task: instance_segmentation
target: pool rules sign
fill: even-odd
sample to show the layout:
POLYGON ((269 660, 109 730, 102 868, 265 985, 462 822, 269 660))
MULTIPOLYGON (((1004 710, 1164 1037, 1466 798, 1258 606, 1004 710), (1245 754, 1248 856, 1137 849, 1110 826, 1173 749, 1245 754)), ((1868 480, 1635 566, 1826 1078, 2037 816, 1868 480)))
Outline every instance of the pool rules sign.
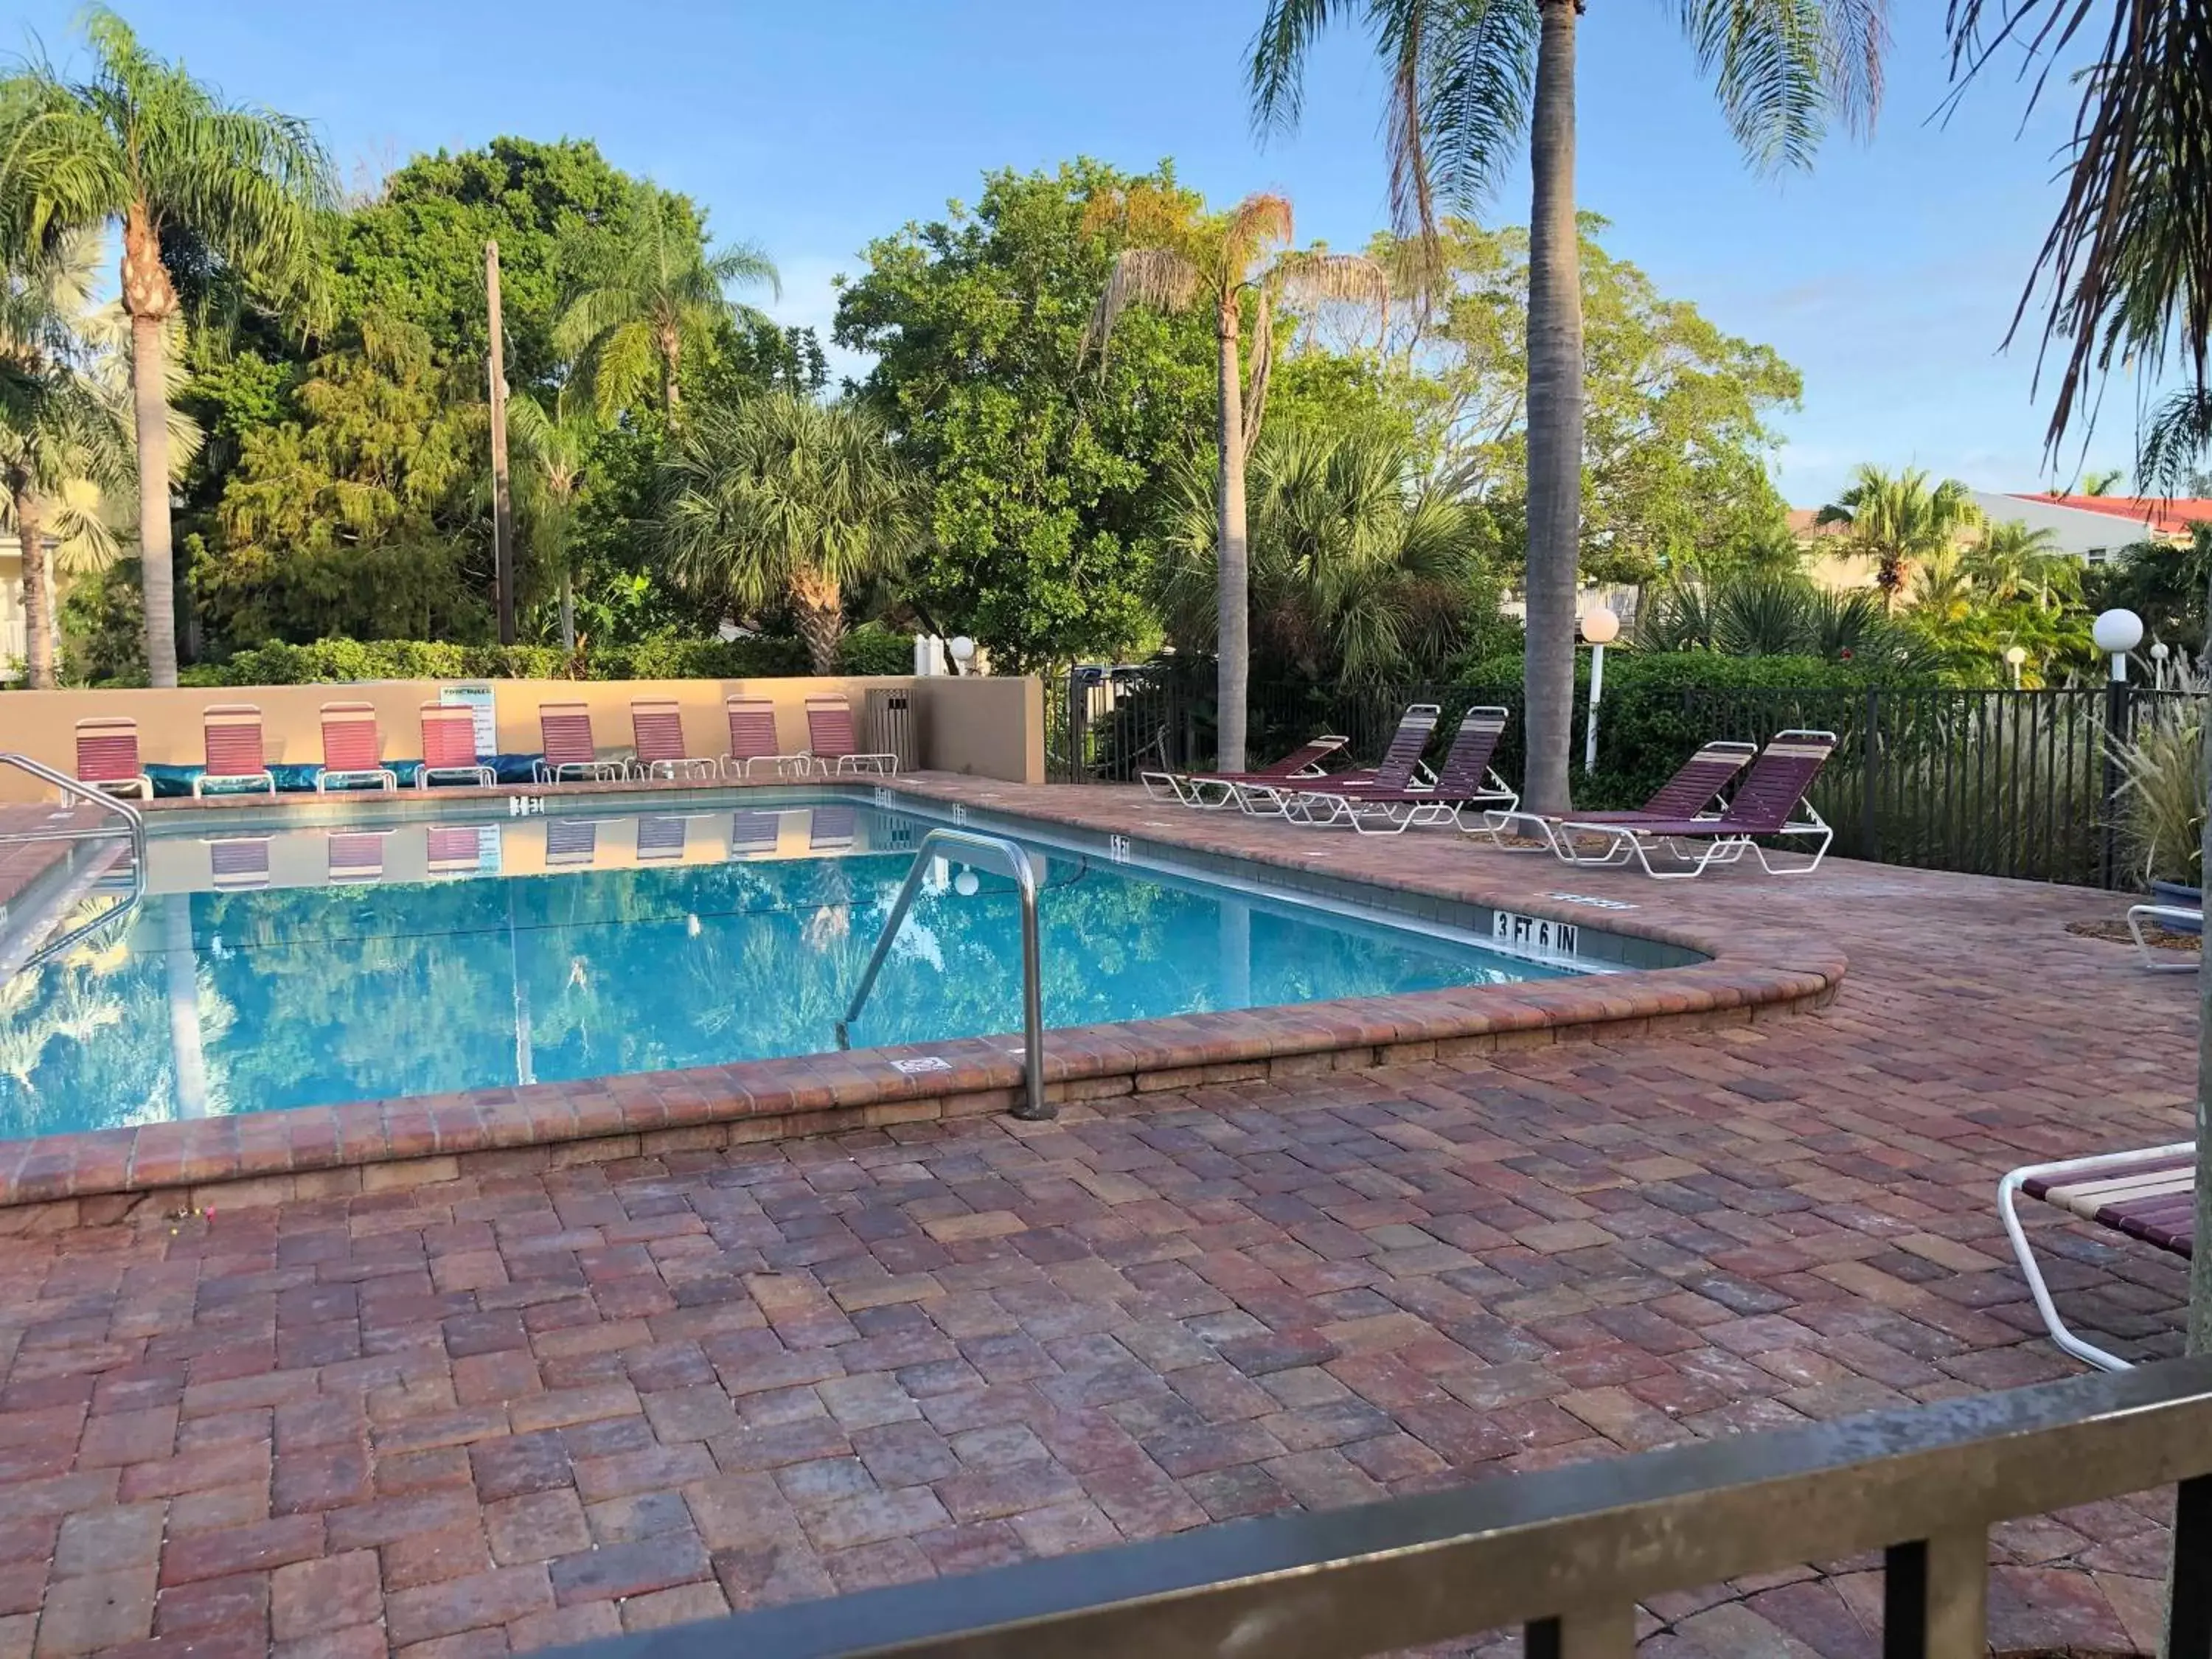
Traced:
POLYGON ((1500 910, 1492 912, 1492 936, 1495 940, 1524 952, 1571 957, 1578 952, 1578 928, 1576 924, 1500 910))

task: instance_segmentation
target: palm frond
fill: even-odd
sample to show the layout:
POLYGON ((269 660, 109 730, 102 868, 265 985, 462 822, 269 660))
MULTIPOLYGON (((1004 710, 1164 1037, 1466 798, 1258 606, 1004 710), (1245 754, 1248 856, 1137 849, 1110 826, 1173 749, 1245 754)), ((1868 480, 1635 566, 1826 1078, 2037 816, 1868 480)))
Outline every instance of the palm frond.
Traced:
POLYGON ((2203 457, 2212 450, 2212 388, 2185 388, 2171 395, 2155 410, 2138 447, 2136 471, 2144 486, 2168 497, 2196 494, 2193 485, 2203 457))
POLYGON ((2035 76, 2027 98, 2032 109, 2077 43, 2090 52, 2072 127, 2066 192, 2019 298, 2007 340, 2014 338, 2041 295, 2044 319, 2036 373, 2039 385, 2055 349, 2061 359, 2046 443, 2054 453, 2091 401, 2090 381, 2124 358, 2142 379, 2154 380, 2170 349, 2179 349, 2191 392, 2212 395, 2212 9, 2198 0, 2112 0, 2101 42, 2090 29, 2094 0, 1949 0, 1954 79, 1962 88, 2006 45, 2023 48, 2035 76))
POLYGON ((1808 165, 1833 116, 1862 131, 1870 125, 1880 98, 1881 60, 1887 40, 1886 0, 1676 0, 1677 13, 1702 70, 1713 76, 1723 112, 1740 143, 1764 167, 1808 165))
POLYGON ((1187 309, 1195 295, 1201 275, 1194 262, 1177 250, 1158 247, 1125 248, 1116 254, 1105 286, 1085 326, 1081 349, 1084 356, 1094 349, 1103 352, 1122 313, 1133 304, 1174 313, 1187 309))
POLYGON ((1347 0, 1270 0, 1250 45, 1247 76, 1253 124, 1257 132, 1294 131, 1303 112, 1303 70, 1307 52, 1333 14, 1351 9, 1347 0))

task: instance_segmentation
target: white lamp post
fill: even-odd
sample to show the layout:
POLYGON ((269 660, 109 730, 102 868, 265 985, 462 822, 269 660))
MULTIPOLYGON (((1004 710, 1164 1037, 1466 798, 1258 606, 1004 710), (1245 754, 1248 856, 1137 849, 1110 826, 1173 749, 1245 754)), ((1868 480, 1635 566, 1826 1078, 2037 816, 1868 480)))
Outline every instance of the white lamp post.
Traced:
POLYGON ((1600 605, 1582 617, 1582 633, 1592 647, 1584 760, 1585 775, 1595 772, 1598 729, 1598 708, 1602 694, 1604 647, 1618 636, 1620 624, 1618 616, 1609 608, 1600 605))
POLYGON ((2105 611, 2096 618, 2093 629, 2093 640, 2097 648, 2110 656, 2112 681, 2123 684, 2127 678, 2126 656, 2141 642, 2144 629, 2141 618, 2133 612, 2124 608, 2105 611))
POLYGON ((2150 653, 2154 660, 2156 689, 2162 690, 2166 688, 2167 667, 2171 649, 2163 641, 2158 641, 2150 647, 2150 653))
POLYGON ((961 635, 953 637, 948 643, 948 651, 957 665, 957 672, 963 676, 969 673, 976 649, 975 642, 969 636, 961 635))
POLYGON ((2104 782, 2105 807, 2100 879, 2106 888, 2113 885, 2118 858, 2116 830, 2120 777, 2119 750, 2129 742, 2130 698, 2127 690, 2127 653, 2141 642, 2144 629, 2139 616, 2125 609, 2112 609, 2097 617, 2092 630, 2095 647, 2109 654, 2111 666, 2106 702, 2104 782))
POLYGON ((2012 689, 2018 690, 2021 684, 2021 670, 2028 654, 2024 647, 2015 644, 2004 650, 2003 659, 2009 667, 2012 689))

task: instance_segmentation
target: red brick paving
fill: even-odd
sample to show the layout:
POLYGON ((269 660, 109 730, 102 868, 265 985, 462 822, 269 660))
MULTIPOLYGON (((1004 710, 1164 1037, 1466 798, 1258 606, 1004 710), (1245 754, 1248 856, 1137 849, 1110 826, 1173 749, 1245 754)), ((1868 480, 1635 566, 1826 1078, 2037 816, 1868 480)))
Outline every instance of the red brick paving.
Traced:
MULTIPOLYGON (((2192 1066, 2193 986, 2135 973, 2124 948, 2066 935, 2063 921, 2112 909, 2100 896, 1846 866, 1804 882, 1708 881, 1694 894, 1415 839, 1390 848, 1310 836, 1332 868, 1458 859, 1540 884, 1827 930, 1852 956, 1842 999, 1827 1012, 1704 1032, 1510 1050, 1448 1064, 1146 1097, 1036 1127, 991 1119, 452 1182, 173 1222, 157 1217, 11 1239, 0 1271, 0 1653, 496 1653, 1154 1535, 1288 1506, 1346 1504, 1467 1479, 2039 1380, 2071 1369, 2042 1338, 1993 1220, 1995 1176, 2026 1159, 2176 1138, 2192 1066)), ((1994 1633, 2002 1647, 2147 1648, 2165 1542, 2150 1497, 2017 1524, 1995 1539, 1994 1633)), ((1875 1652, 1880 1579, 1862 1562, 1657 1599, 1644 1620, 1652 1659, 1875 1652)), ((2059 1228, 2054 1282, 2081 1321, 2149 1354, 2177 1346, 2182 1276, 2166 1259, 2086 1231, 2059 1228)))

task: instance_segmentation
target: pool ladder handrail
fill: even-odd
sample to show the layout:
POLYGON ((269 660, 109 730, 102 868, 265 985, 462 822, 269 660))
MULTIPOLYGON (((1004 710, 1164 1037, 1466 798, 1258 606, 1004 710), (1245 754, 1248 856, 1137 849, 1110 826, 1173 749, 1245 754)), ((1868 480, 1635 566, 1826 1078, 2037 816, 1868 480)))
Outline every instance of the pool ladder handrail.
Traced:
POLYGON ((849 1048, 849 1028, 858 1018, 938 848, 960 848, 968 855, 963 862, 995 861, 1014 881, 1020 898, 1025 1051, 1025 1098, 1012 1111, 1016 1117, 1033 1121, 1050 1120, 1056 1112, 1044 1099, 1041 982, 1036 878, 1030 856, 1018 842, 1004 836, 957 829, 937 828, 923 836, 843 1018, 836 1023, 839 1048, 849 1048))
MULTIPOLYGON (((130 913, 141 902, 146 884, 147 838, 143 813, 135 806, 15 751, 0 751, 0 766, 10 766, 58 789, 65 800, 74 797, 120 817, 131 843, 131 890, 122 902, 48 941, 27 955, 11 972, 27 972, 130 913)), ((18 842, 46 840, 82 840, 95 838, 99 831, 65 830, 43 834, 11 834, 0 836, 0 842, 18 842)), ((11 970, 0 969, 0 978, 11 970)))

